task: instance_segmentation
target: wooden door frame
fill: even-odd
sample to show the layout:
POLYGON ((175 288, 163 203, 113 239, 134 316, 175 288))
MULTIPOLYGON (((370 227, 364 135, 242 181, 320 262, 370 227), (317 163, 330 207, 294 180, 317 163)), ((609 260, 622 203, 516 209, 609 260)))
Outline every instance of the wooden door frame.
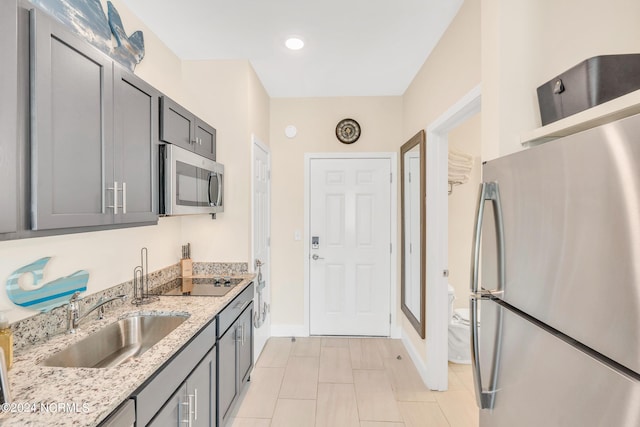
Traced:
POLYGON ((399 254, 398 233, 398 189, 399 183, 398 179, 397 152, 364 152, 360 153, 305 153, 304 160, 304 255, 304 324, 301 330, 297 331, 297 336, 310 336, 310 265, 309 261, 310 255, 310 203, 311 199, 310 188, 311 179, 310 172, 311 161, 325 159, 345 159, 349 160, 368 159, 389 159, 393 181, 390 194, 391 208, 390 222, 392 247, 390 259, 390 275, 391 279, 389 300, 391 320, 390 327, 390 338, 401 338, 401 330, 397 320, 397 308, 399 295, 398 272, 398 258, 399 254))

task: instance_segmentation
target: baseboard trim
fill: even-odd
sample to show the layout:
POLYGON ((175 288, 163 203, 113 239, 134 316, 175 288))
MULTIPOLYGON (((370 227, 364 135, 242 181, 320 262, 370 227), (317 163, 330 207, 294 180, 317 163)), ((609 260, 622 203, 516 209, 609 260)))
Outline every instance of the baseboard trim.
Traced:
POLYGON ((276 337, 308 337, 309 333, 305 326, 306 325, 297 325, 275 324, 271 324, 271 336, 276 337))
POLYGON ((424 384, 429 387, 427 379, 428 378, 426 364, 421 358, 419 353, 408 336, 404 330, 401 331, 402 336, 401 339, 419 374, 422 379, 424 384))

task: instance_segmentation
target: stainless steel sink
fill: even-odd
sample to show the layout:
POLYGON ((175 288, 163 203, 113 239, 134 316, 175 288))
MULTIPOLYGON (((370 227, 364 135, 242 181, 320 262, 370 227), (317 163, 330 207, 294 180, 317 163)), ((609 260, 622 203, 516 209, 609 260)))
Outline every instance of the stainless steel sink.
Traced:
POLYGON ((62 367, 75 367, 104 368, 116 366, 142 354, 185 321, 188 316, 184 315, 138 315, 119 320, 108 325, 103 328, 50 357, 43 362, 43 366, 62 367))

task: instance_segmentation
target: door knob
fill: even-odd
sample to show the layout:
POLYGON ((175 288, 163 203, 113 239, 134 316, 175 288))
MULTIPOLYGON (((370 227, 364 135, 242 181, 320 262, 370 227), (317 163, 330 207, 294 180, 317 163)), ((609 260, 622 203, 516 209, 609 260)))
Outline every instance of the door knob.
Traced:
POLYGON ((320 255, 314 254, 312 256, 313 261, 314 260, 325 259, 321 257, 318 256, 320 255))

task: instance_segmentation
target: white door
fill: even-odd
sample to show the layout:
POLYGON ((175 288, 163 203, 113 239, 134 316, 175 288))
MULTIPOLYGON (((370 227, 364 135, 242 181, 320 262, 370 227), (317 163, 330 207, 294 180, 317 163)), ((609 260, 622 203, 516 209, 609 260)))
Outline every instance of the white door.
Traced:
POLYGON ((390 332, 391 239, 391 159, 312 159, 310 165, 310 268, 310 333, 314 335, 357 335, 388 336, 390 332))
POLYGON ((252 239, 253 255, 252 268, 258 274, 257 260, 261 265, 261 280, 255 280, 254 311, 254 362, 258 358, 270 334, 270 318, 269 314, 270 294, 269 278, 270 268, 270 254, 269 250, 270 242, 270 157, 268 148, 254 139, 253 150, 253 189, 252 193, 253 207, 253 226, 252 239))

